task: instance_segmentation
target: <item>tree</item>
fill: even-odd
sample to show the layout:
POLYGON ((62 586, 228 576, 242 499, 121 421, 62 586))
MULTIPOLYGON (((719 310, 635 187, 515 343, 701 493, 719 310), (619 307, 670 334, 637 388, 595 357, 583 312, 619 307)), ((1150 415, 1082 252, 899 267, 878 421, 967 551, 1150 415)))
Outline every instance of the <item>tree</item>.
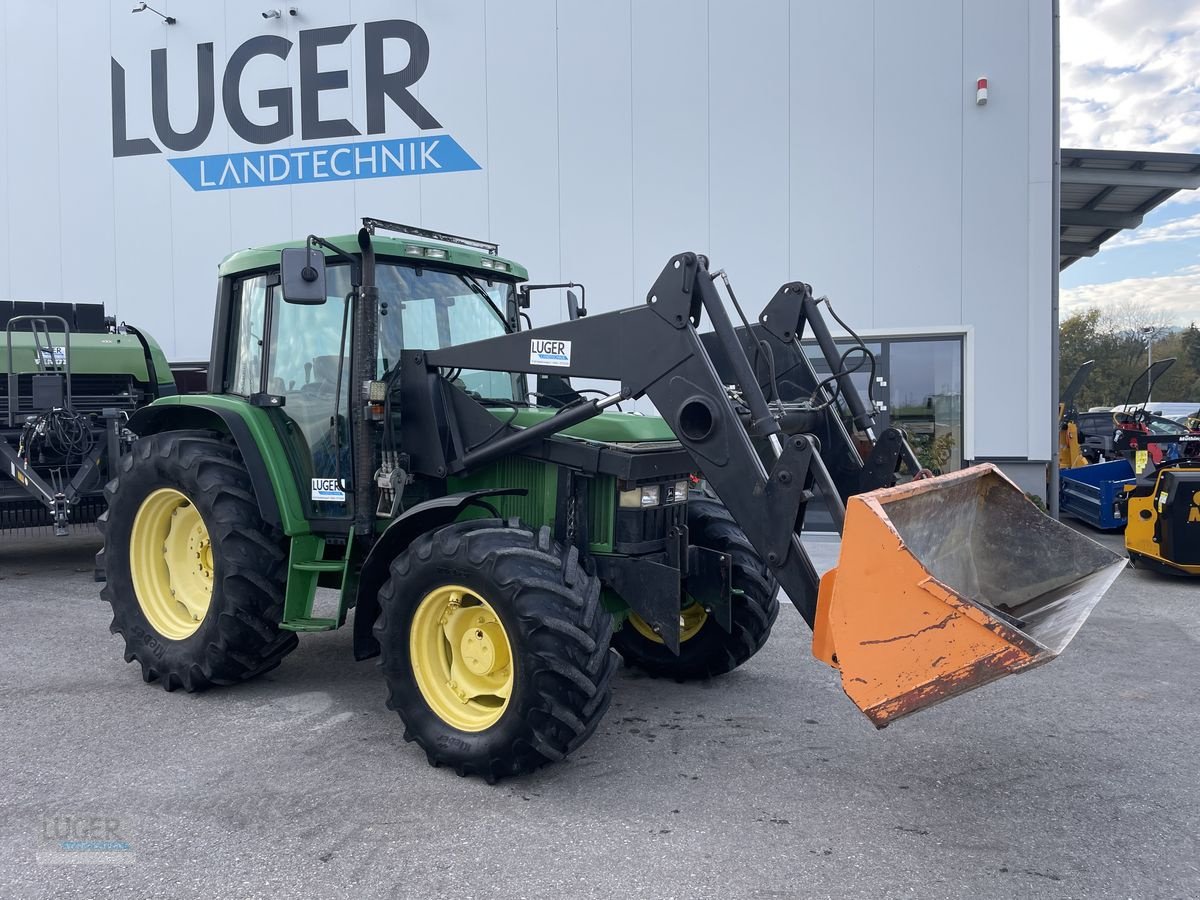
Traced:
POLYGON ((1156 341, 1171 330, 1170 325, 1160 311, 1145 306, 1129 298, 1125 298, 1108 303, 1100 316, 1101 328, 1107 333, 1130 342, 1143 341, 1147 331, 1153 334, 1156 341))
MULTIPOLYGON (((1064 390, 1080 365, 1088 360, 1096 360, 1090 376, 1076 399, 1077 407, 1085 410, 1093 406, 1112 406, 1126 402, 1131 387, 1147 366, 1146 329, 1151 329, 1156 360, 1174 356, 1177 361, 1154 386, 1153 397, 1158 402, 1200 402, 1200 330, 1194 324, 1181 331, 1164 324, 1161 314, 1127 301, 1112 305, 1104 311, 1094 308, 1070 315, 1060 323, 1060 395, 1064 390)), ((1131 399, 1135 402, 1145 398, 1144 380, 1131 399)))
POLYGON ((1180 335, 1182 362, 1194 377, 1188 388, 1189 395, 1193 399, 1200 399, 1200 330, 1193 321, 1180 335))

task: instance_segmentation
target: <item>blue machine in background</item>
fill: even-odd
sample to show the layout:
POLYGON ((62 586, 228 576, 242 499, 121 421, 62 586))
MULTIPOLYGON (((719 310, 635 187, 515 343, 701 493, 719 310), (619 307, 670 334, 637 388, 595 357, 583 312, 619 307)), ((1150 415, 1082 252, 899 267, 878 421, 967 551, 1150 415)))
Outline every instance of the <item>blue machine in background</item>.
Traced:
POLYGON ((1060 510, 1077 518, 1097 528, 1105 530, 1120 530, 1126 526, 1126 515, 1122 501, 1125 485, 1132 485, 1135 479, 1132 466, 1126 458, 1060 471, 1060 510))

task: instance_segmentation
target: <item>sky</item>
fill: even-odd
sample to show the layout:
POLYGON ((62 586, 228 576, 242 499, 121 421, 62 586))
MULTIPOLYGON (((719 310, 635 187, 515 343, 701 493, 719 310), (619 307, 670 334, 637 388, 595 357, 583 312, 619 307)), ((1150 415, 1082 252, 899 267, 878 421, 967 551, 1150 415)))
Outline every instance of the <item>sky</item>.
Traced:
MULTIPOLYGON (((1061 0, 1061 141, 1063 147, 1200 153, 1200 0, 1061 0)), ((1183 325, 1200 321, 1200 190, 1181 191, 1145 218, 1141 228, 1123 233, 1105 243, 1096 257, 1077 261, 1062 273, 1060 284, 1063 316, 1090 307, 1132 301, 1155 313, 1164 324, 1183 325)))

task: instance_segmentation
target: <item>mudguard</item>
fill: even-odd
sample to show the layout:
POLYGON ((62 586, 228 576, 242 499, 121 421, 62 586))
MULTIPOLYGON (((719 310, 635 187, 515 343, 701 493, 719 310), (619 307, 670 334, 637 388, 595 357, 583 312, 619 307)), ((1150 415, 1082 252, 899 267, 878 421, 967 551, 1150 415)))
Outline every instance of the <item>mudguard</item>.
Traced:
POLYGON ((524 495, 528 491, 520 488, 486 489, 452 494, 432 499, 415 506, 393 521, 374 543, 364 562, 359 576, 355 606, 353 645, 355 659, 361 661, 378 655, 381 650, 372 630, 380 611, 378 592, 387 580, 391 562, 419 535, 449 524, 457 519, 464 510, 489 496, 524 495))
POLYGON ((309 531, 290 469, 283 460, 283 449, 273 431, 252 427, 238 405, 254 410, 242 401, 216 397, 197 397, 189 395, 163 398, 137 411, 129 420, 128 428, 139 436, 169 431, 216 428, 231 435, 244 461, 253 485, 260 514, 266 522, 280 528, 290 535, 309 531), (274 444, 266 452, 277 457, 274 466, 269 465, 263 444, 267 439, 274 444), (272 468, 277 476, 281 467, 288 471, 287 477, 273 477, 272 468))

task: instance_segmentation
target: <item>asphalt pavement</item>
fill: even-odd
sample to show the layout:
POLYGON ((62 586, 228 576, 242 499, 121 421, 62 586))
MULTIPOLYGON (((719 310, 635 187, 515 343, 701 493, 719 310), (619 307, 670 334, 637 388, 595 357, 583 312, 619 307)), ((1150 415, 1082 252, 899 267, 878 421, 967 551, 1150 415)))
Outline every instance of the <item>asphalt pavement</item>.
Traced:
MULTIPOLYGON (((421 751, 403 742, 399 717, 385 709, 383 683, 374 662, 354 663, 349 631, 307 636, 278 669, 246 685, 193 696, 145 685, 108 629, 110 614, 91 578, 96 534, 0 538, 0 897, 168 897, 741 898, 1194 898, 1200 895, 1200 770, 1195 745, 1200 729, 1200 584, 1126 570, 1063 657, 876 732, 842 694, 835 673, 810 658, 808 631, 792 608, 784 608, 768 647, 739 671, 708 683, 677 684, 620 671, 611 710, 593 738, 567 761, 493 787, 428 766, 421 751)), ((832 563, 837 544, 817 540, 813 551, 822 567, 832 563)))

